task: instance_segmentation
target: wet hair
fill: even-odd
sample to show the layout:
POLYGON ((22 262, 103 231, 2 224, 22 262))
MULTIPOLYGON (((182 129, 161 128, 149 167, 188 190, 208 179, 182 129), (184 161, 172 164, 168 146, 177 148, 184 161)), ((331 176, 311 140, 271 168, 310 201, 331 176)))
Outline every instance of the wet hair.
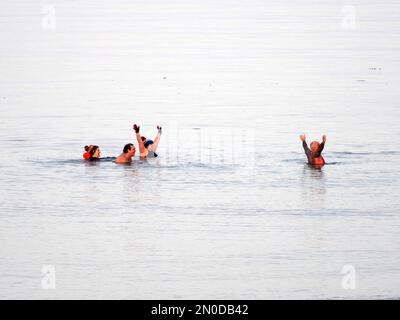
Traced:
POLYGON ((146 139, 146 137, 142 136, 141 137, 142 142, 144 142, 146 139))
POLYGON ((154 142, 151 140, 146 140, 145 144, 144 142, 144 147, 147 149, 149 145, 153 144, 154 142))
POLYGON ((123 153, 126 153, 132 148, 133 144, 131 143, 129 143, 125 145, 123 149, 123 153))
POLYGON ((96 151, 99 147, 96 145, 91 145, 89 146, 85 146, 84 148, 87 153, 90 153, 88 154, 92 157, 96 151))

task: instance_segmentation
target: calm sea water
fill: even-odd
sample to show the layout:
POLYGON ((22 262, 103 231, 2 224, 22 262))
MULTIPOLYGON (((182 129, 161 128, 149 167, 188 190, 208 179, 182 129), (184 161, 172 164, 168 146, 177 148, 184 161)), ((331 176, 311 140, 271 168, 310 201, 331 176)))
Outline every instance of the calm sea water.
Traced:
POLYGON ((353 1, 350 8, 342 1, 54 1, 2 1, 0 16, 0 147, 3 156, 0 166, 0 298, 70 299, 77 298, 167 299, 398 298, 400 294, 400 185, 398 164, 400 160, 399 98, 400 62, 400 4, 396 1, 353 1), (126 142, 136 142, 131 127, 134 121, 141 124, 144 136, 154 137, 157 123, 164 127, 157 160, 135 161, 129 166, 118 166, 111 161, 89 164, 81 160, 84 144, 99 144, 105 157, 117 156, 126 142), (327 164, 322 170, 308 168, 298 135, 305 132, 310 142, 326 134, 328 139, 324 153, 327 164))

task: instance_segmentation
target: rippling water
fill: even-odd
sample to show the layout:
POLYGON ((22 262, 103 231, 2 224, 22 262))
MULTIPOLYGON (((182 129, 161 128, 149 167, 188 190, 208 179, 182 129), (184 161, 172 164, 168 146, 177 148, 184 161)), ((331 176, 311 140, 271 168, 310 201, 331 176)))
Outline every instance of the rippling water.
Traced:
POLYGON ((398 298, 400 293, 399 146, 399 49, 400 5, 395 1, 353 1, 353 7, 343 7, 342 1, 246 1, 158 1, 138 2, 116 1, 58 1, 46 6, 40 1, 3 1, 0 17, 0 146, 3 156, 0 168, 0 298, 97 298, 172 299, 212 298, 248 299, 287 298, 398 298), (117 157, 125 143, 135 142, 131 126, 134 121, 141 124, 143 135, 154 137, 157 123, 164 126, 158 158, 134 162, 129 166, 116 165, 110 160, 91 164, 81 161, 84 144, 99 144, 105 157, 117 157), (328 135, 324 156, 328 164, 319 171, 308 167, 298 136, 305 131, 309 141, 328 135), (42 268, 50 265, 55 273, 56 290, 46 289, 42 268), (346 291, 344 267, 351 266, 355 272, 355 286, 346 291))

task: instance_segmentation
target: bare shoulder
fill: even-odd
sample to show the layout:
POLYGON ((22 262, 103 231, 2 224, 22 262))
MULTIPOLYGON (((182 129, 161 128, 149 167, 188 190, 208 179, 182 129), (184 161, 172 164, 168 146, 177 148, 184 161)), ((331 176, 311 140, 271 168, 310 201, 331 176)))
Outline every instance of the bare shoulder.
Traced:
POLYGON ((121 155, 120 155, 116 158, 115 163, 119 164, 117 163, 125 163, 126 161, 125 157, 124 157, 121 155))

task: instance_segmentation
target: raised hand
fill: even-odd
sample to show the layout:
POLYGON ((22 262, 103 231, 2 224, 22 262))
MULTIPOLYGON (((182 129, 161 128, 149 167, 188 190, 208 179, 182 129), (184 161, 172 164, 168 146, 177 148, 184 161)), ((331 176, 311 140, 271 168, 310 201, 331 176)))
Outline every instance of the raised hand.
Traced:
POLYGON ((322 138, 323 143, 327 142, 326 141, 326 135, 323 135, 322 138))
POLYGON ((300 138, 300 140, 304 142, 306 138, 305 134, 303 134, 299 136, 300 138))
POLYGON ((140 129, 140 126, 138 126, 135 124, 134 123, 133 128, 136 133, 139 133, 140 129))

